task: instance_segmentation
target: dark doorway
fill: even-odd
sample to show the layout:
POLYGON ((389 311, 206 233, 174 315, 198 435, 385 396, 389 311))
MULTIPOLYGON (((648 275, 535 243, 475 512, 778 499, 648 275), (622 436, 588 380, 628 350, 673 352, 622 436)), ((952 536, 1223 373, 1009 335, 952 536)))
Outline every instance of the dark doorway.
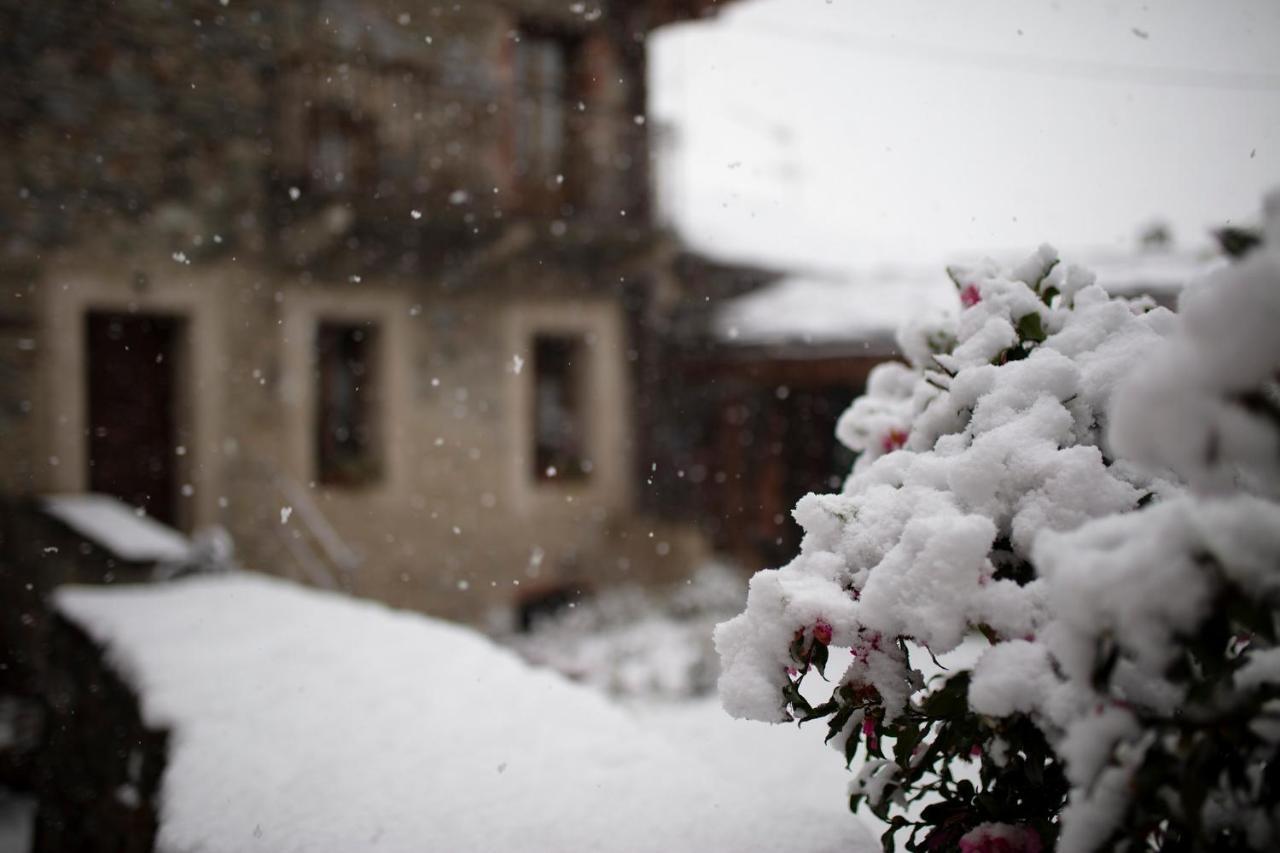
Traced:
POLYGON ((176 383, 180 319, 157 315, 92 312, 87 317, 88 440, 89 490, 110 495, 143 509, 158 521, 177 526, 176 498, 178 454, 176 408, 178 390, 176 383))
MULTIPOLYGON (((838 491, 853 462, 854 455, 835 438, 835 427, 840 415, 859 392, 852 380, 846 385, 795 387, 786 385, 742 386, 739 394, 727 398, 716 415, 712 486, 708 494, 714 505, 714 517, 721 522, 715 529, 716 547, 733 554, 744 565, 754 569, 784 565, 798 550, 803 532, 790 515, 798 500, 809 492, 826 493, 838 491)), ((792 381, 805 379, 799 370, 792 381)))

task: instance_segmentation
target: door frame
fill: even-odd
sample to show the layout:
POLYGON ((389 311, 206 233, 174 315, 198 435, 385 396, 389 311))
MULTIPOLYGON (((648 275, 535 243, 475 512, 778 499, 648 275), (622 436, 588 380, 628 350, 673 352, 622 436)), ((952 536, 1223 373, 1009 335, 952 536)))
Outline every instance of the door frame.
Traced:
POLYGON ((119 273, 55 272, 44 282, 43 345, 46 350, 39 402, 43 402, 41 441, 46 457, 32 486, 39 493, 81 493, 88 489, 88 390, 86 356, 87 319, 90 312, 167 315, 179 321, 175 374, 177 434, 183 436, 186 453, 179 467, 177 525, 188 532, 218 521, 222 481, 221 469, 224 385, 220 373, 226 359, 218 336, 222 309, 219 298, 220 284, 212 270, 197 276, 191 273, 138 289, 139 275, 126 269, 119 273), (187 498, 180 493, 183 483, 190 483, 195 491, 187 498))

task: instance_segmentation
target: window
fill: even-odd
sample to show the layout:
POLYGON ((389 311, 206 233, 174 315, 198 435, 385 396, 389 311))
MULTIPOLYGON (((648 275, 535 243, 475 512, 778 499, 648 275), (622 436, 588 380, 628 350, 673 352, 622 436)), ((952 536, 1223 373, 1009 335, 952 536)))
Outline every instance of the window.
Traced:
POLYGON ((319 107, 310 113, 308 132, 308 171, 315 186, 328 192, 353 191, 374 179, 375 163, 375 144, 369 122, 357 120, 348 110, 336 107, 319 107))
POLYGON ((381 473, 381 458, 378 445, 376 356, 377 352, 377 329, 370 324, 358 324, 323 322, 318 327, 316 342, 317 368, 316 448, 317 456, 317 478, 321 483, 344 486, 363 485, 377 480, 381 473))
POLYGON ((534 455, 535 477, 541 480, 562 479, 584 479, 590 472, 593 463, 586 457, 586 407, 585 392, 586 343, 582 338, 560 335, 538 335, 534 343, 534 455))
POLYGON ((552 35, 524 32, 515 46, 515 61, 516 108, 514 149, 516 176, 531 188, 552 189, 565 170, 566 126, 570 87, 571 43, 565 38, 552 35))

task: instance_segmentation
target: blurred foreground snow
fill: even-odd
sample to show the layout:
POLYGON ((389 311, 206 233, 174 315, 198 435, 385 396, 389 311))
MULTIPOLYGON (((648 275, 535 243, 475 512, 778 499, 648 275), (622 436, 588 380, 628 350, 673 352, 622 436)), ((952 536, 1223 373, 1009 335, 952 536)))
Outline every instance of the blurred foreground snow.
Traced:
POLYGON ((842 792, 845 773, 825 746, 793 729, 729 720, 714 701, 627 712, 595 692, 529 666, 469 629, 252 574, 232 573, 135 588, 63 588, 58 606, 107 649, 108 659, 138 691, 146 723, 173 731, 162 793, 159 850, 423 850, 873 850, 871 838, 847 809, 842 792))

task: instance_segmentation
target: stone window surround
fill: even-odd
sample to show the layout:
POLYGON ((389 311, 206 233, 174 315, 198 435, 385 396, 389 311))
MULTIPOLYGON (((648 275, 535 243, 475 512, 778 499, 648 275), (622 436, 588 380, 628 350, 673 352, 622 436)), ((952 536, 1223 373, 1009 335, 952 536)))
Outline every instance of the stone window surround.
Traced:
POLYGON ((189 498, 179 495, 179 526, 190 531, 217 522, 220 488, 223 382, 219 372, 225 362, 219 332, 222 307, 216 282, 205 280, 218 274, 184 271, 174 274, 139 277, 136 266, 65 267, 54 262, 42 285, 43 370, 40 381, 48 408, 40 415, 38 443, 47 462, 33 488, 42 493, 80 493, 88 488, 86 339, 86 317, 92 312, 163 314, 182 320, 181 359, 177 369, 179 428, 187 437, 179 467, 180 486, 189 483, 194 489, 189 498))
POLYGON ((282 382, 280 391, 283 405, 284 434, 289 437, 288 454, 281 462, 283 473, 303 487, 316 482, 318 488, 343 494, 383 497, 403 496, 408 493, 406 453, 403 431, 408 424, 411 389, 409 370, 408 302, 403 294, 361 287, 360 291, 347 287, 283 290, 282 382), (374 416, 381 467, 381 475, 370 482, 347 486, 317 484, 316 411, 316 334, 323 322, 370 323, 377 331, 375 376, 379 385, 374 416))
POLYGON ((513 505, 521 514, 555 514, 566 509, 567 500, 608 510, 622 510, 630 505, 631 439, 630 378, 625 359, 625 330, 620 305, 604 297, 518 301, 503 306, 503 335, 509 355, 506 359, 508 417, 504 418, 509 460, 510 491, 513 505), (592 472, 584 478, 559 480, 536 477, 533 467, 534 368, 533 345, 538 335, 576 336, 584 339, 587 358, 583 390, 587 456, 592 462, 592 472), (518 356, 523 362, 518 372, 510 366, 518 356))

